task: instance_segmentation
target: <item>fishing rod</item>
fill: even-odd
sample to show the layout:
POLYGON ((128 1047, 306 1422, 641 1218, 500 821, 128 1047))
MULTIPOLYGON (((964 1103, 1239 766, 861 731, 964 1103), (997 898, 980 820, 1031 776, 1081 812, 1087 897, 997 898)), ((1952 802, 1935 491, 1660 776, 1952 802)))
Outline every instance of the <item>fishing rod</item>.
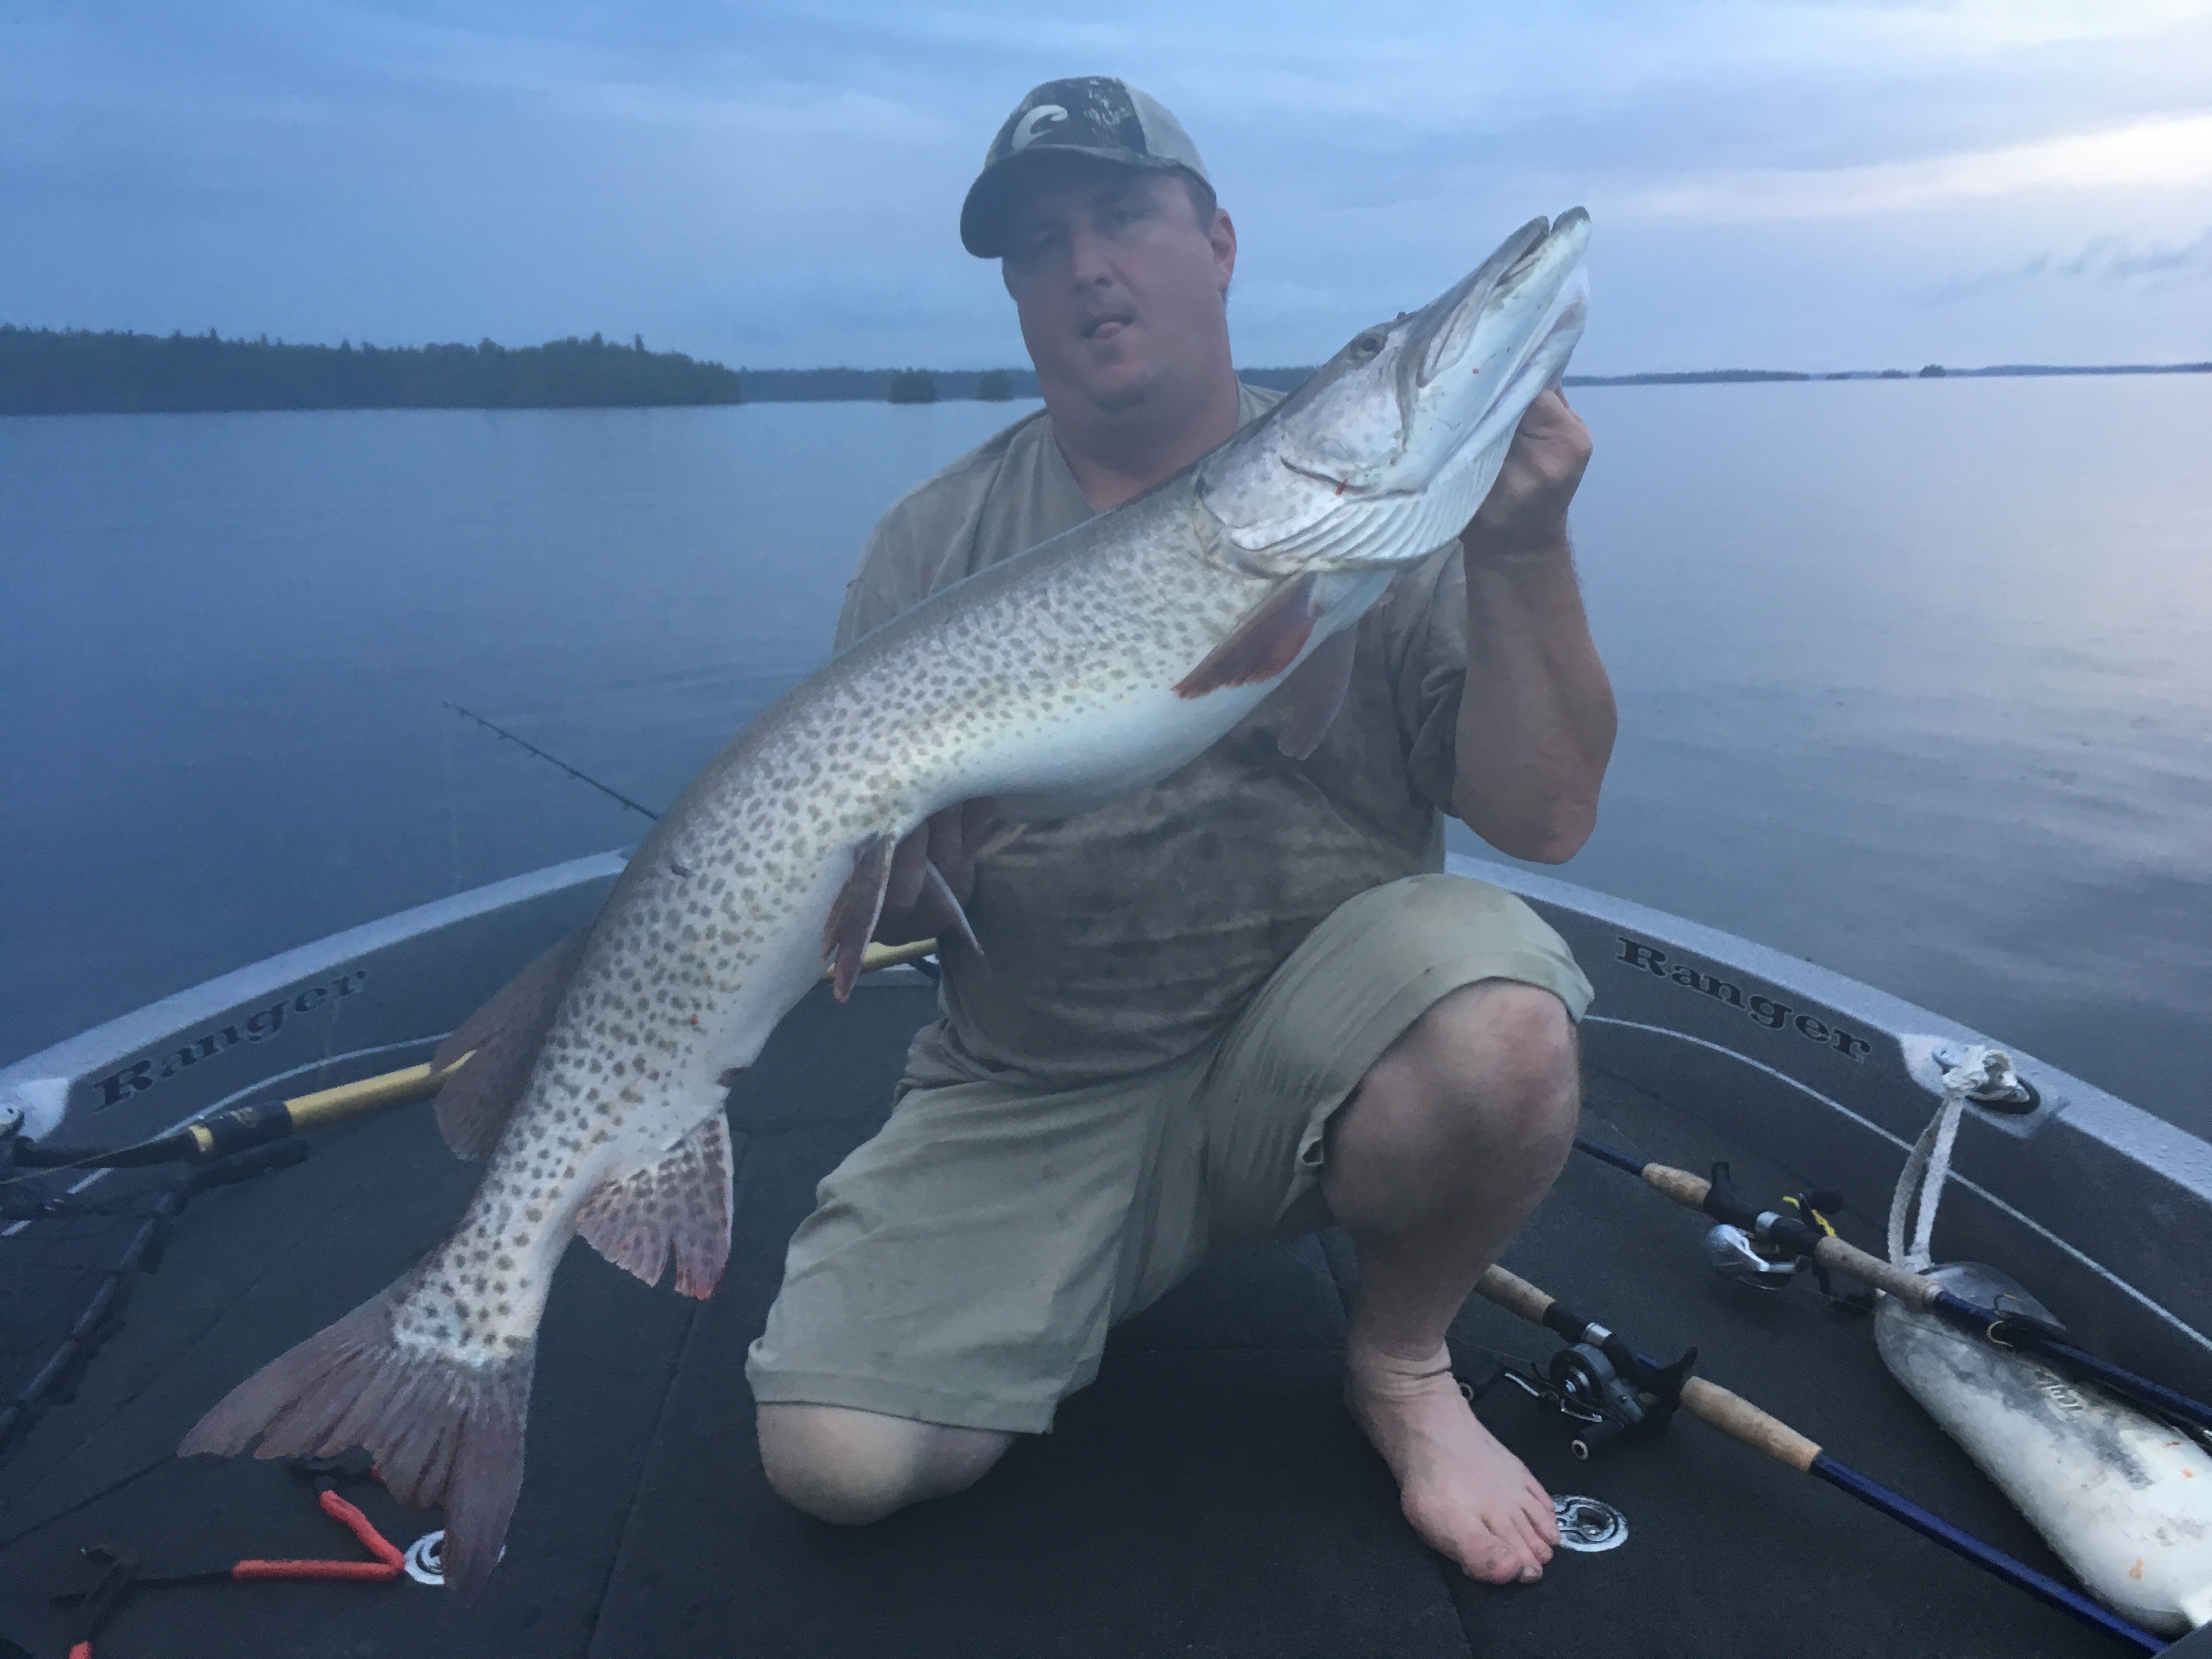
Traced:
MULTIPOLYGON (((140 1279, 156 1272, 177 1220, 195 1196, 217 1187, 240 1182, 299 1163, 308 1154, 305 1145, 295 1142, 253 1149, 191 1170, 178 1177, 148 1210, 114 1267, 107 1273, 47 1360, 10 1400, 0 1401, 0 1462, 19 1448, 32 1425, 53 1403, 70 1398, 99 1350, 122 1326, 124 1311, 140 1279)), ((143 1193, 132 1194, 131 1203, 140 1201, 143 1193)))
MULTIPOLYGON (((1613 1399, 1626 1395, 1633 1403, 1633 1421, 1606 1416, 1626 1432, 1662 1424, 1677 1411, 1695 1417, 1757 1451, 1831 1485, 2032 1595, 2151 1655, 2168 1651, 2168 1642, 1974 1536, 1830 1455, 1817 1443, 1726 1388, 1689 1374, 1697 1350, 1664 1367, 1643 1356, 1608 1327, 1568 1309, 1534 1285, 1494 1266, 1477 1282, 1476 1293, 1516 1316, 1560 1335, 1584 1368, 1619 1378, 1613 1399)), ((1569 1413, 1584 1419, 1608 1413, 1607 1396, 1562 1388, 1569 1413)), ((1586 1429, 1575 1449, 1586 1457, 1600 1448, 1588 1445, 1586 1429)))
MULTIPOLYGON (((96 1149, 53 1146, 14 1138, 20 1125, 0 1125, 0 1142, 15 1166, 40 1176, 73 1169, 112 1169, 142 1167, 165 1163, 208 1164, 255 1146, 305 1133, 434 1094, 471 1055, 466 1054, 441 1070, 424 1063, 264 1105, 232 1108, 186 1123, 160 1135, 121 1147, 96 1149)), ((7 1177, 7 1182, 33 1178, 26 1174, 7 1177)))
POLYGON ((2033 1352, 2153 1413, 2212 1431, 2212 1407, 2075 1346, 2063 1328, 2026 1313, 1983 1306, 1954 1294, 1932 1277, 1905 1269, 1847 1243, 1828 1228, 1810 1201, 1797 1203, 1798 1214, 1757 1207, 1736 1193, 1726 1163, 1716 1164, 1711 1178, 1644 1160, 1595 1139, 1577 1135, 1577 1150, 1636 1176, 1674 1201, 1741 1231, 1788 1259, 1808 1258, 1819 1267, 1850 1274, 1991 1346, 2033 1352))
MULTIPOLYGON (((555 766, 570 776, 598 790, 650 820, 658 822, 659 815, 574 767, 449 699, 441 701, 447 707, 555 766)), ((933 965, 927 960, 937 951, 937 939, 931 938, 891 945, 870 941, 865 947, 860 973, 865 974, 896 965, 914 964, 932 979, 938 977, 933 965)))
POLYGON ((659 814, 479 714, 448 699, 441 699, 444 705, 574 778, 653 822, 659 821, 659 814))
MULTIPOLYGON (((265 1105, 233 1108, 194 1120, 157 1136, 119 1147, 101 1148, 57 1146, 20 1139, 21 1113, 0 1120, 0 1169, 12 1164, 21 1172, 0 1176, 0 1188, 70 1170, 135 1168, 168 1163, 209 1164, 245 1150, 306 1133, 434 1095, 476 1051, 471 1050, 441 1070, 425 1062, 265 1105)), ((866 974, 903 964, 917 963, 937 948, 933 938, 890 945, 871 942, 865 949, 860 972, 866 974)), ((77 1213, 76 1206, 48 1206, 41 1214, 77 1213)), ((8 1219, 32 1218, 8 1213, 8 1219)))

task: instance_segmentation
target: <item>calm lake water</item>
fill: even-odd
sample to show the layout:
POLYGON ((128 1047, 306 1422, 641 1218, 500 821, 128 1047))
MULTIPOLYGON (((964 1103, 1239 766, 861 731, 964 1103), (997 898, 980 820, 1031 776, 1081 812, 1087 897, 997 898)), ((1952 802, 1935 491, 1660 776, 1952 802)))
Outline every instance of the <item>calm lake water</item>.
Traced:
MULTIPOLYGON (((364 412, 0 419, 0 1060, 268 953, 451 891, 637 838, 643 821, 446 710, 459 701, 657 807, 738 727, 824 655, 844 583, 870 524, 900 493, 1027 406, 825 404, 647 411, 364 412)), ((1577 394, 1599 444, 1575 524, 1595 625, 1621 696, 1622 736, 1597 836, 1564 875, 1757 939, 1955 1015, 2203 1133, 2212 1134, 2212 376, 1592 389, 1577 394)))

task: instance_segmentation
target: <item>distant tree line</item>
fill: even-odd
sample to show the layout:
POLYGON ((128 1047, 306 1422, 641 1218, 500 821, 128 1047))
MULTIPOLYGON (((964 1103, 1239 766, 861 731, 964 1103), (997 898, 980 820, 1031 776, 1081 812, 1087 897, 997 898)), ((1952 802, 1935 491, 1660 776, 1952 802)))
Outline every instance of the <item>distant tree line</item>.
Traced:
POLYGON ((147 412, 345 408, 495 408, 721 404, 740 402, 741 376, 725 367, 672 352, 647 351, 639 336, 628 344, 571 337, 533 347, 506 348, 494 343, 383 348, 347 342, 337 347, 196 336, 21 328, 0 325, 0 413, 147 412))
MULTIPOLYGON (((346 342, 336 348, 178 333, 166 336, 0 325, 0 415, 359 408, 501 408, 730 404, 743 402, 857 401, 925 404, 947 399, 1000 401, 1040 396, 1033 370, 759 369, 740 372, 675 352, 648 351, 638 335, 629 344, 572 337, 532 347, 504 348, 495 343, 382 348, 346 342)), ((1816 377, 1795 371, 1729 369, 1611 376, 1568 375, 1569 386, 1808 380, 1816 377)), ((1974 370, 1926 365, 1917 376, 2211 372, 2212 363, 2069 368, 2015 364, 1974 370)), ((1240 370, 1246 381, 1288 392, 1312 372, 1304 367, 1240 370)), ((1892 369, 1825 374, 1826 379, 1915 378, 1892 369)))

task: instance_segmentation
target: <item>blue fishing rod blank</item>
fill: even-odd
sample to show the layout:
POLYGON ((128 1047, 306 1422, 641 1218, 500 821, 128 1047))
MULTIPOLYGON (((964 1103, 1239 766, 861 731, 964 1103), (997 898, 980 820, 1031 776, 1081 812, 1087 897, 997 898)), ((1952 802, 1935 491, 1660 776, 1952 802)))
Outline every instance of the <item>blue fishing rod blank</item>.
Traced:
POLYGON ((1814 1458, 1808 1472, 2050 1605, 2132 1644, 2138 1652, 2160 1654, 2170 1645, 2166 1639, 2122 1618, 2085 1596, 1966 1533, 1909 1499, 1821 1452, 1814 1458))

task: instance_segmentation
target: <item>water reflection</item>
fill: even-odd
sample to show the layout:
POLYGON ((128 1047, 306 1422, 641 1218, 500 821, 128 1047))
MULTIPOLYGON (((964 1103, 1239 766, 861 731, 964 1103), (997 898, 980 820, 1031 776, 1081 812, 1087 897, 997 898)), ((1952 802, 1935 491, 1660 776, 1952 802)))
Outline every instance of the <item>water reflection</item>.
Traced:
POLYGON ((2191 455, 2212 428, 2212 380, 2179 378, 1687 388, 1652 399, 1628 388, 1579 394, 1601 445, 1577 526, 1594 620, 1622 696, 1624 733, 1599 832, 1569 876, 1740 932, 1954 1014, 2195 1127, 2212 1131, 2201 1074, 2212 972, 2212 844, 2200 830, 2212 800, 2212 738, 2202 714, 2212 689, 2212 580, 2205 568, 2211 489, 2191 455))

